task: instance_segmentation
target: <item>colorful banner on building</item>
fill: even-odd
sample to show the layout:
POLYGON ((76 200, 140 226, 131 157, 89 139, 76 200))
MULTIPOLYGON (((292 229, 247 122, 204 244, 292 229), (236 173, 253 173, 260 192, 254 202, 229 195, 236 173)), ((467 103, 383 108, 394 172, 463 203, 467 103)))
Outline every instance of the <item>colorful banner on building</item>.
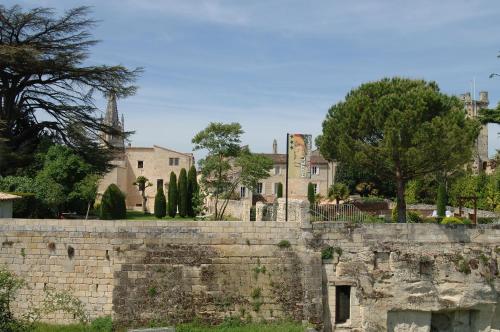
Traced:
POLYGON ((311 178, 311 162, 312 140, 312 135, 302 134, 289 134, 288 150, 288 175, 290 179, 297 178, 311 178))

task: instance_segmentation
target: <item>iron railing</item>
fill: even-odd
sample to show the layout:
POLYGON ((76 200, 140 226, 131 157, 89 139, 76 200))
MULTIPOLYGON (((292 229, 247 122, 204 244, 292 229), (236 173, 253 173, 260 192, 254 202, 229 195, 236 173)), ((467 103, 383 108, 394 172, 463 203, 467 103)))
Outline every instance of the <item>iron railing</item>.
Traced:
POLYGON ((351 204, 315 204, 310 206, 310 221, 324 221, 347 222, 366 222, 369 217, 369 215, 365 213, 358 209, 355 205, 351 204))

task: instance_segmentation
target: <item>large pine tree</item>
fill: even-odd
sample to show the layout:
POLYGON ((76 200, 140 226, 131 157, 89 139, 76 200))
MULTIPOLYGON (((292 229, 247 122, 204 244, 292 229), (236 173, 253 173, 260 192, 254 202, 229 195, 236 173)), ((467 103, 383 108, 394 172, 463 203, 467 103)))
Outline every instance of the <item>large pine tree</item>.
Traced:
POLYGON ((99 143, 99 135, 103 132, 116 136, 124 134, 100 121, 100 114, 94 103, 96 93, 106 94, 112 91, 121 97, 133 94, 137 88, 131 84, 141 69, 130 70, 122 66, 89 65, 89 48, 98 42, 90 36, 96 22, 89 18, 89 7, 72 8, 60 16, 52 9, 42 7, 26 10, 17 5, 10 8, 0 5, 0 124, 0 137, 2 153, 0 160, 0 175, 10 174, 31 163, 40 141, 46 138, 62 143, 72 148, 84 157, 86 161, 105 169, 113 151, 99 143))

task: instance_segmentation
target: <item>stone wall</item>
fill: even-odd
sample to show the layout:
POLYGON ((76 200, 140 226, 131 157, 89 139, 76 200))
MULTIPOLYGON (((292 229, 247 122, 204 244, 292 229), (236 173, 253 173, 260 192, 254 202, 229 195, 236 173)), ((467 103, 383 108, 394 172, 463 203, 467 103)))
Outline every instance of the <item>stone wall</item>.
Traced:
MULTIPOLYGON (((26 279, 28 286, 15 303, 16 312, 21 312, 31 306, 40 305, 46 288, 67 289, 82 300, 92 317, 112 315, 114 319, 125 324, 145 322, 158 319, 176 322, 197 318, 216 323, 231 314, 269 320, 290 317, 296 320, 309 322, 328 331, 430 331, 431 325, 445 331, 494 331, 500 329, 498 302, 500 250, 500 229, 497 225, 451 226, 428 224, 387 224, 359 225, 343 223, 249 222, 192 222, 45 220, 0 219, 0 263, 26 279), (332 258, 320 259, 329 248, 332 258)), ((47 318, 54 322, 69 322, 72 317, 59 313, 47 318)))

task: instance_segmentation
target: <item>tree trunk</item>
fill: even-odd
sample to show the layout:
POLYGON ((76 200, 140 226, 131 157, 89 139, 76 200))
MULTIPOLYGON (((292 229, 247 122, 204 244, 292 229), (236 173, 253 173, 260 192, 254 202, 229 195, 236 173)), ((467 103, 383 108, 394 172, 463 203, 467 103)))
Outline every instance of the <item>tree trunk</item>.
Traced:
POLYGON ((406 223, 406 210, 405 191, 405 186, 406 184, 404 180, 399 177, 397 177, 397 212, 398 218, 397 216, 398 223, 406 223))
POLYGON ((88 202, 88 204, 85 220, 89 219, 88 218, 89 212, 91 204, 91 202, 88 202))
POLYGON ((146 206, 146 200, 145 191, 146 190, 142 191, 142 202, 143 208, 143 212, 145 215, 147 211, 146 206))

